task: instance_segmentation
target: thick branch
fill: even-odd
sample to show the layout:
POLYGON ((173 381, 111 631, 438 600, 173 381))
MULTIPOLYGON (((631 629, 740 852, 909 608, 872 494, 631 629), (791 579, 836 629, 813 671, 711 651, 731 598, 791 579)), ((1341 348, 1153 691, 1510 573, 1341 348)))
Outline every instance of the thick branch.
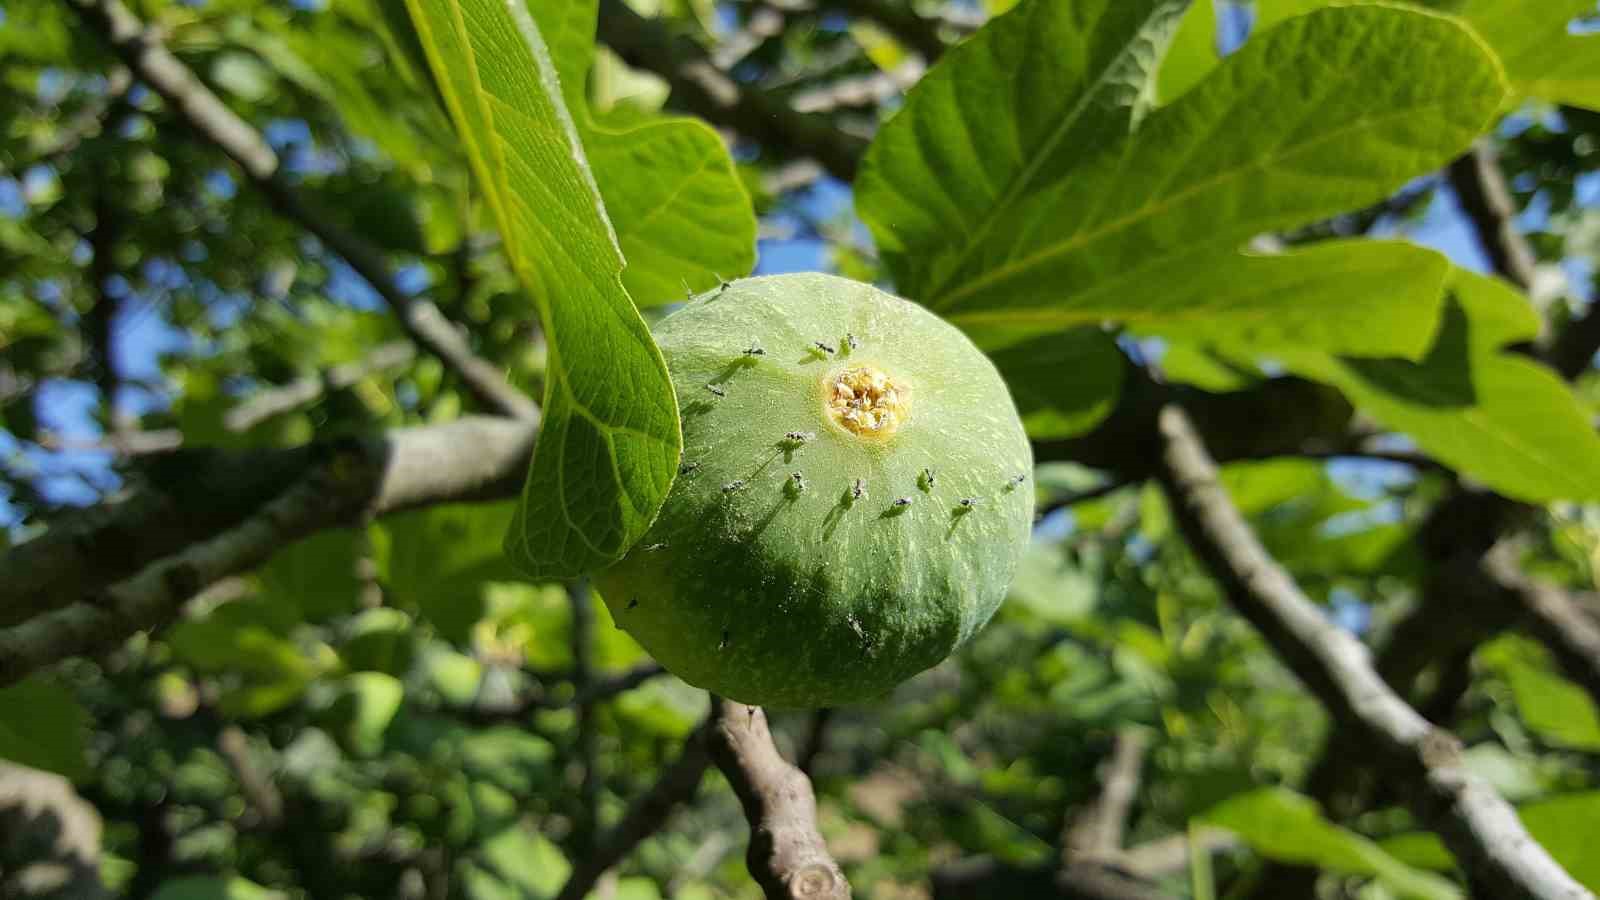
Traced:
POLYGON ((4 596, 9 614, 12 601, 56 610, 0 632, 0 684, 11 683, 32 670, 65 657, 107 649, 137 631, 167 621, 184 600, 223 577, 256 567, 286 543, 320 529, 355 523, 362 518, 445 501, 459 502, 513 496, 522 480, 534 441, 536 422, 469 418, 443 426, 402 430, 367 441, 243 455, 274 466, 272 476, 253 482, 253 472, 235 470, 241 457, 233 454, 181 452, 162 462, 173 468, 162 483, 184 484, 181 490, 151 492, 99 513, 87 527, 55 530, 0 557, 0 574, 28 572, 31 558, 55 572, 58 578, 29 579, 33 589, 4 596), (208 504, 226 507, 226 524, 197 527, 187 519, 201 517, 208 504), (242 491, 226 482, 230 472, 249 484, 242 491), (115 549, 108 559, 94 552, 99 545, 115 549), (183 460, 209 462, 211 467, 187 466, 183 460), (58 583, 70 584, 77 590, 65 593, 58 583), (160 532, 146 541, 145 530, 160 532))
POLYGON ((730 128, 774 150, 785 150, 815 159, 834 176, 846 181, 852 180, 866 143, 863 139, 840 131, 822 118, 799 113, 779 99, 735 81, 717 68, 707 51, 686 36, 671 34, 660 22, 640 16, 621 0, 600 0, 599 38, 628 63, 660 74, 671 84, 675 103, 717 125, 730 128))
POLYGON ((677 806, 691 801, 710 762, 706 747, 706 733, 710 726, 709 721, 688 738, 678 758, 664 770, 658 781, 632 805, 620 822, 597 843, 592 851, 578 856, 571 874, 556 900, 582 900, 606 872, 625 858, 643 841, 662 829, 677 806))
POLYGON ((1511 806, 1463 766, 1459 741, 1426 721, 1387 685, 1373 667, 1365 647, 1356 638, 1332 624, 1267 553, 1217 480, 1217 470, 1184 411, 1169 405, 1159 417, 1165 452, 1161 480, 1180 528, 1197 555, 1206 563, 1235 607, 1259 629, 1293 671, 1321 699, 1342 727, 1359 736, 1369 756, 1394 765, 1412 787, 1411 807, 1419 819, 1438 831, 1477 889, 1487 895, 1571 900, 1593 896, 1566 873, 1526 832, 1511 806))
POLYGON ((752 834, 746 860, 750 872, 770 900, 845 900, 851 896, 849 884, 829 853, 817 825, 815 797, 808 777, 781 757, 773 742, 764 710, 714 697, 709 743, 710 756, 724 774, 740 800, 752 834))
POLYGON ((536 405, 508 383, 495 366, 475 355, 464 336, 429 301, 405 294, 394 281, 383 252, 357 235, 337 227, 329 217, 316 211, 281 175, 278 156, 259 133, 227 107, 118 0, 66 0, 92 29, 99 33, 137 77, 161 95, 192 129, 222 150, 267 197, 280 212, 316 236, 372 286, 396 314, 406 334, 450 368, 474 396, 491 409, 512 417, 527 418, 537 414, 536 405))

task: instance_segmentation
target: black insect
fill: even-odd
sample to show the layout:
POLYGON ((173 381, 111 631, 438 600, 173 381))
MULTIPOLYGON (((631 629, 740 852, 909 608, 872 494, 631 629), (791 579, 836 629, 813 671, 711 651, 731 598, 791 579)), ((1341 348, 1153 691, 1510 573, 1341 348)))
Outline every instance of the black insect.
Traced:
POLYGON ((978 498, 972 497, 965 498, 962 498, 958 501, 960 506, 964 509, 970 509, 974 507, 979 503, 978 498))
POLYGON ((930 489, 935 486, 936 478, 935 472, 930 468, 923 468, 920 478, 925 489, 930 489))
POLYGON ((807 486, 807 484, 801 472, 792 473, 790 482, 792 490, 796 493, 804 492, 807 486))
POLYGON ((822 341, 814 341, 813 346, 824 354, 831 355, 837 353, 836 348, 822 341))
POLYGON ((909 497, 902 497, 895 500, 892 505, 897 508, 903 508, 913 504, 913 498, 909 497))
POLYGON ((745 481, 741 479, 727 483, 722 486, 722 492, 726 494, 741 490, 745 485, 745 481))
POLYGON ((863 479, 856 478, 851 489, 851 498, 854 500, 859 500, 866 496, 866 488, 863 479))
POLYGON ((764 356, 766 352, 764 349, 757 345, 753 345, 743 350, 743 355, 750 357, 764 356))
POLYGON ((807 443, 815 438, 815 432, 810 432, 790 431, 785 434, 784 438, 786 442, 797 445, 807 443))
POLYGON ((697 462, 687 462, 680 465, 678 472, 682 475, 686 475, 692 473, 702 466, 697 462))
POLYGON ((629 600, 626 606, 626 610, 631 610, 635 608, 639 605, 639 600, 635 597, 629 600))
POLYGON ((857 349, 859 345, 857 338, 852 334, 854 333, 847 333, 845 337, 845 342, 848 348, 852 350, 857 349))
POLYGON ((1014 489, 1023 485, 1026 481, 1027 477, 1026 473, 1020 473, 1010 478, 1007 484, 1008 489, 1014 489))
POLYGON ((726 391, 718 385, 712 384, 707 384, 706 386, 707 390, 717 397, 721 398, 726 396, 726 391))

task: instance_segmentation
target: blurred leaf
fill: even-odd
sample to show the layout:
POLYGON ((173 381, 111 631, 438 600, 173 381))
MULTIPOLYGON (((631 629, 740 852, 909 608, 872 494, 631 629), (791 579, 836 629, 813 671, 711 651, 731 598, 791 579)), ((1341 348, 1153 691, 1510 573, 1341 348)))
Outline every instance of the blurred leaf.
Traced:
POLYGON ((91 722, 89 716, 70 691, 36 677, 30 677, 8 687, 0 688, 0 759, 59 774, 73 781, 81 781, 89 776, 85 742, 91 722))
POLYGON ((377 672, 358 672, 342 678, 338 686, 339 696, 324 717, 330 731, 339 737, 349 752, 358 757, 374 757, 383 747, 385 734, 399 709, 404 697, 404 688, 400 681, 392 676, 377 672))
POLYGON ((357 535, 347 530, 331 530, 300 540, 277 552, 260 573, 263 597, 268 605, 298 611, 298 618, 308 622, 322 622, 354 609, 359 600, 361 586, 357 574, 357 535))
POLYGON ((265 888, 255 883, 239 877, 228 878, 208 876, 192 876, 165 881, 151 896, 151 900, 284 900, 289 895, 265 888))
POLYGON ((1505 637, 1480 647, 1476 658, 1485 666, 1505 678, 1511 690, 1518 714, 1526 725, 1541 738, 1555 745, 1579 750, 1600 751, 1600 713, 1594 701, 1583 688, 1548 669, 1544 649, 1522 638, 1505 637))
POLYGON ((571 866, 555 845, 543 836, 519 826, 512 826, 489 839, 469 858, 458 863, 464 897, 470 900, 547 900, 560 890, 570 872, 571 866))
POLYGON ((339 649, 339 654, 346 667, 352 670, 367 670, 403 676, 409 668, 414 648, 411 619, 402 611, 389 608, 363 610, 351 620, 346 629, 346 637, 339 649))
POLYGON ((1033 338, 992 353, 991 358, 1007 383, 1030 438, 1036 439, 1061 439, 1089 431, 1113 411, 1120 394, 1126 363, 1113 338, 1098 328, 1088 327, 1033 338))
MULTIPOLYGON (((1531 836, 1576 880, 1592 891, 1600 891, 1600 857, 1593 853, 1594 824, 1600 821, 1600 792, 1582 792, 1553 797, 1519 807, 1518 814, 1531 836)), ((1414 866, 1446 870, 1454 867, 1454 858, 1435 834, 1424 832, 1414 832, 1393 837, 1382 843, 1385 848, 1414 866)))
POLYGON ((386 518, 374 528, 374 544, 379 572, 395 605, 415 608, 446 637, 460 645, 469 641, 472 625, 484 616, 484 592, 489 582, 514 578, 516 573, 502 552, 501 541, 515 511, 510 504, 438 506, 386 518))
POLYGON ((1520 95, 1600 110, 1600 36, 1571 34, 1569 24, 1578 17, 1595 13, 1595 4, 1589 0, 1542 0, 1538 3, 1508 3, 1503 0, 1469 0, 1461 13, 1497 51, 1520 95))
POLYGON ((1370 840, 1325 821, 1314 801, 1282 788, 1265 788, 1227 800, 1200 817, 1205 823, 1233 831, 1264 857, 1278 861, 1313 865, 1333 871, 1376 877, 1402 897, 1446 899, 1464 896, 1451 882, 1408 866, 1390 856, 1370 840))
POLYGON ((407 0, 407 5, 484 194, 498 221, 507 255, 538 310, 550 350, 540 441, 506 549, 530 575, 572 577, 613 562, 646 530, 671 485, 681 448, 675 398, 661 354, 618 279, 624 264, 557 83, 555 70, 536 26, 520 0, 407 0))

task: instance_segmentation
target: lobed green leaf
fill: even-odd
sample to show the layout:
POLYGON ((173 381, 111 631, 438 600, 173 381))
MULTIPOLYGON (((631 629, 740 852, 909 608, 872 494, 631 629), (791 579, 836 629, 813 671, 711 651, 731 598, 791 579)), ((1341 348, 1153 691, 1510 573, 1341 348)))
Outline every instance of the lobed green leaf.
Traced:
POLYGON ((622 285, 623 259, 559 87, 557 72, 537 27, 521 0, 407 0, 407 5, 481 189, 498 222, 508 257, 543 322, 549 348, 543 430, 505 549, 532 576, 576 576, 619 559, 652 521, 672 482, 681 446, 675 399, 663 358, 622 285))

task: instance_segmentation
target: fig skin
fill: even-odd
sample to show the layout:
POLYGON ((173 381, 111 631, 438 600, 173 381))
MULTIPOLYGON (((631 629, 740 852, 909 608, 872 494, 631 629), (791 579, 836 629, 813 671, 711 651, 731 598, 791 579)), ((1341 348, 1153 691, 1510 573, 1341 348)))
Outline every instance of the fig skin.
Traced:
POLYGON ((944 659, 988 621, 1004 597, 1029 537, 1034 505, 1031 450, 1012 399, 994 366, 961 332, 924 308, 861 283, 818 273, 746 278, 698 296, 655 328, 682 410, 685 449, 679 475, 653 526, 627 557, 594 578, 614 618, 672 673, 692 684, 746 704, 785 707, 833 706, 869 700, 944 659))

